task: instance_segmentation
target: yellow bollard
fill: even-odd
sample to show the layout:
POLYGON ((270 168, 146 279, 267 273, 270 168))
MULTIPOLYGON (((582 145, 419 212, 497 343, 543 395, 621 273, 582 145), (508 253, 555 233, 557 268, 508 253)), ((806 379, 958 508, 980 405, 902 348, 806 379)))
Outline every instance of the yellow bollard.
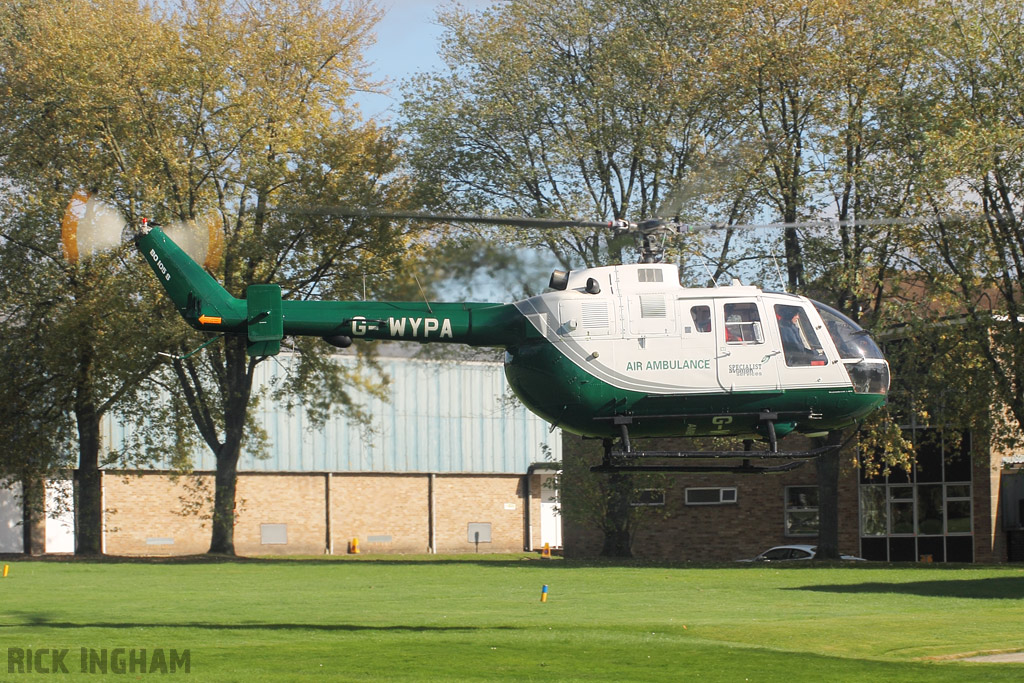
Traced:
POLYGON ((8 575, 9 571, 9 566, 8 564, 4 564, 3 569, 3 576, 5 579, 8 575))
POLYGON ((349 554, 359 554, 358 538, 353 538, 349 545, 349 554))
POLYGON ((547 602, 548 592, 548 585, 543 585, 542 590, 541 596, 541 600, 542 604, 547 602))

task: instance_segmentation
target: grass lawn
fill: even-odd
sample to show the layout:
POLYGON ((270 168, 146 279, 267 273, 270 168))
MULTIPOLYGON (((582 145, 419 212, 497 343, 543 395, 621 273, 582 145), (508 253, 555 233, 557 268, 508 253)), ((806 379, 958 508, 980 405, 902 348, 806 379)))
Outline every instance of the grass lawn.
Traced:
POLYGON ((153 680, 161 675, 81 673, 81 648, 112 657, 115 648, 149 653, 188 650, 190 674, 176 673, 170 680, 275 681, 321 679, 360 680, 632 680, 813 681, 864 680, 907 681, 1023 680, 1024 665, 957 662, 954 655, 1024 650, 1024 568, 1011 566, 730 566, 697 568, 585 563, 506 555, 501 556, 257 559, 234 562, 170 560, 163 562, 1 560, 11 568, 0 588, 0 680, 153 680), (19 673, 19 656, 45 648, 39 663, 65 649, 67 674, 40 676, 19 673), (544 584, 549 586, 548 602, 539 601, 544 584))

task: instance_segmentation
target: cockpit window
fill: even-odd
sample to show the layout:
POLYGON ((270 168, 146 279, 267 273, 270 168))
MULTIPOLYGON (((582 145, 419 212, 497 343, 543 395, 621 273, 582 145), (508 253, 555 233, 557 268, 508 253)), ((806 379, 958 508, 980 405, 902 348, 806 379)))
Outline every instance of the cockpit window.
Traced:
POLYGON ((821 366, 827 364, 827 360, 804 308, 797 306, 780 304, 775 306, 775 311, 787 366, 793 367, 800 366, 821 366))
POLYGON ((843 359, 885 359, 880 349, 865 330, 852 320, 838 311, 820 302, 813 302, 821 316, 840 354, 843 359))

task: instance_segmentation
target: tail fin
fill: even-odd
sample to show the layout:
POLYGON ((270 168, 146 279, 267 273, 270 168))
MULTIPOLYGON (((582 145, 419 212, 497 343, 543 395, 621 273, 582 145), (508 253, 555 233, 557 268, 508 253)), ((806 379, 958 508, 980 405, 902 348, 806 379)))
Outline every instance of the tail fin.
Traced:
POLYGON ((218 282, 159 229, 154 227, 136 238, 136 246, 149 264, 184 319, 194 328, 207 331, 246 332, 247 314, 247 303, 230 295, 218 282))

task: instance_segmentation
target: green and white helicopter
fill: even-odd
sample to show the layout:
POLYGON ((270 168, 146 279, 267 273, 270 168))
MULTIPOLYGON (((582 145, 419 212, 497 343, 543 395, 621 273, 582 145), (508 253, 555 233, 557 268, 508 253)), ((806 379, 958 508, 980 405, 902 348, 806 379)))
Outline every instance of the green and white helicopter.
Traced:
POLYGON ((713 288, 681 287, 677 266, 661 262, 657 237, 681 230, 676 222, 652 220, 640 224, 380 213, 326 209, 317 213, 341 216, 373 216, 534 226, 610 227, 642 236, 642 262, 552 273, 546 292, 512 303, 468 303, 373 301, 283 301, 279 285, 250 285, 241 299, 231 294, 159 227, 145 225, 134 241, 187 323, 199 331, 247 335, 251 356, 278 354, 284 336, 313 335, 341 348, 361 339, 456 344, 505 349, 505 374, 512 390, 529 409, 560 429, 605 440, 605 470, 705 470, 772 471, 790 469, 802 463, 754 467, 749 458, 811 459, 829 449, 780 452, 777 440, 791 433, 820 435, 852 425, 886 402, 890 379, 889 366, 877 344, 854 321, 826 305, 801 296, 770 292, 737 283, 713 288), (741 437, 748 440, 743 451, 643 451, 632 449, 630 439, 644 437, 741 437), (744 458, 743 466, 640 465, 643 458, 744 458), (767 443, 761 450, 749 450, 754 439, 767 443))

